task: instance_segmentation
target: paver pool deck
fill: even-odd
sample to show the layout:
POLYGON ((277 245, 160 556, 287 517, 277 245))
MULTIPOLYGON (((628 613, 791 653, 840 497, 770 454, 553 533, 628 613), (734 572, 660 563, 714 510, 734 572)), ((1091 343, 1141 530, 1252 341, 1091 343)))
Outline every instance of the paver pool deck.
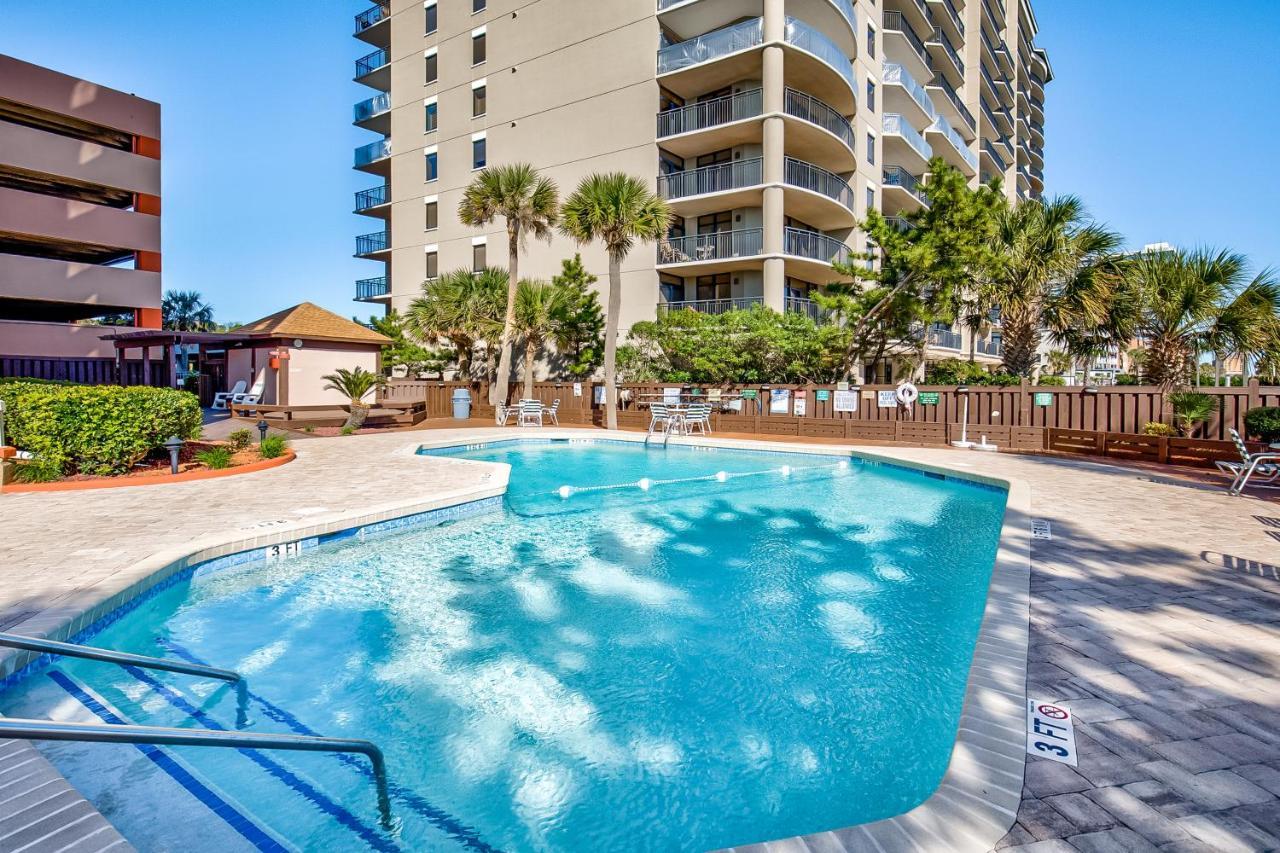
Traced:
MULTIPOLYGON (((868 453, 1028 482, 1032 517, 1050 521, 1052 539, 1033 541, 1028 697, 1063 702, 1076 714, 1079 767, 1029 758, 1017 821, 997 848, 1016 851, 1268 850, 1280 847, 1280 503, 1230 497, 1219 487, 1089 461, 884 446, 864 448, 868 453)), ((0 495, 0 630, 23 630, 64 622, 101 597, 101 588, 125 585, 131 568, 197 548, 202 539, 242 530, 244 537, 290 525, 321 525, 341 514, 389 517, 432 500, 488 489, 485 473, 463 461, 435 458, 413 465, 406 451, 414 441, 515 434, 513 430, 472 430, 312 439, 297 445, 298 460, 279 469, 220 480, 100 491, 0 495)), ((79 831, 29 849, 125 850, 128 846, 98 816, 77 814, 79 831)), ((15 779, 14 765, 34 755, 25 744, 0 741, 0 842, 39 812, 5 813, 5 784, 15 779)), ((803 849, 771 843, 768 850, 803 849)), ((48 773, 39 763, 25 771, 48 773)))

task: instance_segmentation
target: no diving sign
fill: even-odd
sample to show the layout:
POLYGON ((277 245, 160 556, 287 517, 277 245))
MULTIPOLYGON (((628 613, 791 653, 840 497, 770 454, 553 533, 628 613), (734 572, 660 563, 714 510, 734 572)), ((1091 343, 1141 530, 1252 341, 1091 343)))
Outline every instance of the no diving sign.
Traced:
POLYGON ((1068 709, 1051 703, 1029 700, 1027 714, 1027 753, 1078 767, 1072 715, 1068 709))

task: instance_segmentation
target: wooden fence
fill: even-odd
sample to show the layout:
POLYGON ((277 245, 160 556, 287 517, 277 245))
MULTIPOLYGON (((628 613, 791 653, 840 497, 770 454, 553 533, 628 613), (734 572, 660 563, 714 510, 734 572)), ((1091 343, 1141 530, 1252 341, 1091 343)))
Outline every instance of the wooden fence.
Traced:
MULTIPOLYGON (((0 356, 0 377, 64 381, 90 385, 118 384, 116 361, 112 358, 89 358, 0 356)), ((123 362, 125 374, 123 385, 142 385, 144 372, 142 360, 128 360, 123 362)), ((168 380, 164 361, 152 359, 151 364, 151 385, 159 387, 165 386, 168 380)))

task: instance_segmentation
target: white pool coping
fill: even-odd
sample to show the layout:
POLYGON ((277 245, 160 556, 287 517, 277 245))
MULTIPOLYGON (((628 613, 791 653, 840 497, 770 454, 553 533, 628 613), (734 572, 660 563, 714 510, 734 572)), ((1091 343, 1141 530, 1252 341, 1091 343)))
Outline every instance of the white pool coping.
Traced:
MULTIPOLYGON (((951 759, 937 790, 918 806, 898 816, 836 830, 725 849, 741 853, 804 851, 991 850, 1013 825, 1021 799, 1026 740, 1025 721, 1030 569, 1030 487, 1025 481, 987 476, 974 471, 920 463, 852 444, 817 444, 691 436, 670 438, 670 444, 864 458, 1007 488, 1008 494, 1001 534, 951 759)), ((209 535, 153 554, 91 588, 88 606, 76 611, 43 611, 8 629, 14 633, 57 640, 72 638, 164 581, 194 565, 231 554, 334 533, 356 527, 455 506, 505 494, 511 467, 500 463, 469 462, 490 467, 486 483, 335 514, 317 522, 292 521, 247 535, 244 529, 209 535)), ((524 431, 476 430, 472 441, 455 437, 431 440, 422 432, 394 453, 427 461, 438 457, 417 455, 420 448, 435 449, 512 440, 562 438, 643 443, 648 436, 634 432, 549 428, 524 431)), ((37 654, 0 647, 0 682, 37 658, 37 654)))

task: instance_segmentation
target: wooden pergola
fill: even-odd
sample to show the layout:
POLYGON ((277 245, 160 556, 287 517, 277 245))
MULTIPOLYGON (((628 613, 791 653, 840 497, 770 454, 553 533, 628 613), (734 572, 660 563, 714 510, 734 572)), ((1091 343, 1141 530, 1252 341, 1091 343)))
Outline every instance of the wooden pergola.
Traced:
POLYGON ((142 349, 143 385, 152 385, 150 351, 158 346, 162 352, 162 359, 166 372, 166 387, 174 387, 176 380, 175 361, 173 355, 175 345, 200 344, 202 348, 210 346, 230 348, 241 346, 254 339, 251 335, 232 332, 216 333, 158 330, 142 330, 102 336, 102 340, 112 340, 115 350, 115 370, 118 384, 126 385, 124 365, 128 351, 132 349, 142 349))

